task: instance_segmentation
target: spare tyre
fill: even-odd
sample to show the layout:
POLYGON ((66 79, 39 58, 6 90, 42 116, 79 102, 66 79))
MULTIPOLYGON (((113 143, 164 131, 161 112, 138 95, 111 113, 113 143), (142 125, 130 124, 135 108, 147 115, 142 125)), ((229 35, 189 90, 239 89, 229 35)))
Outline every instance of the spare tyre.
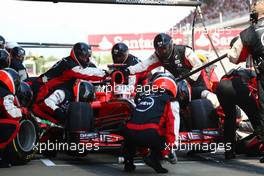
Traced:
POLYGON ((39 129, 36 121, 31 117, 28 119, 22 118, 19 123, 20 123, 20 127, 17 135, 13 140, 6 148, 4 154, 4 155, 12 165, 23 165, 30 161, 34 156, 34 155, 37 151, 36 147, 39 139, 39 129))

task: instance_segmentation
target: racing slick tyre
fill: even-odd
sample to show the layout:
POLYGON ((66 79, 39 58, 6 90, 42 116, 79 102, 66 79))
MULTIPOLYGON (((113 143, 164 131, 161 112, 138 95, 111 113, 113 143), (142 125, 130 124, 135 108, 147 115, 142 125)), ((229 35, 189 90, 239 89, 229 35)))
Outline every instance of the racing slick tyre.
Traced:
MULTIPOLYGON (((74 144, 79 145, 81 139, 80 136, 82 132, 87 133, 92 132, 94 129, 94 121, 93 110, 90 105, 90 104, 82 102, 72 102, 69 106, 67 113, 66 132, 66 136, 67 143, 71 145, 74 144)), ((87 151, 80 151, 77 149, 75 150, 71 150, 67 152, 69 155, 73 156, 82 157, 87 155, 87 151)))
POLYGON ((197 130, 212 128, 217 128, 218 124, 218 118, 217 114, 210 101, 206 99, 198 99, 190 102, 191 113, 192 125, 192 129, 197 130))
POLYGON ((17 135, 11 143, 6 147, 4 155, 11 164, 12 165, 23 165, 29 162, 34 156, 37 151, 36 147, 39 139, 39 130, 37 122, 31 117, 27 118, 29 119, 23 118, 20 121, 20 127, 19 131, 17 135))
POLYGON ((66 129, 70 132, 81 131, 79 130, 86 131, 92 131, 94 127, 94 122, 93 111, 91 107, 88 103, 80 102, 72 102, 69 107, 67 112, 67 116, 66 129))

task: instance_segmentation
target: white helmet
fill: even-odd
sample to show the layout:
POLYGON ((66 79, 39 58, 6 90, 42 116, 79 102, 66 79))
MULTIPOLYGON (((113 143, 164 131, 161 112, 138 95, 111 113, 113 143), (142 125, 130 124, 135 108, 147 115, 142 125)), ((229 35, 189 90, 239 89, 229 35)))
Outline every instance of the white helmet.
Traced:
POLYGON ((15 47, 19 47, 19 44, 16 42, 10 41, 12 42, 6 42, 6 43, 5 47, 8 52, 10 52, 12 48, 13 49, 15 47))

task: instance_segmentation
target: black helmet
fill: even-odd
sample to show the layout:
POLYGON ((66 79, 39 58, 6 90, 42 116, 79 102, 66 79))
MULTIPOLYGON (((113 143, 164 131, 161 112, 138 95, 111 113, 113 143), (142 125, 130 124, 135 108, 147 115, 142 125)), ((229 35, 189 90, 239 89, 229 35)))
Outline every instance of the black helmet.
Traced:
POLYGON ((21 106, 24 107, 29 107, 30 103, 31 104, 33 96, 33 93, 31 88, 26 82, 22 81, 21 82, 17 92, 17 97, 21 106))
POLYGON ((90 82, 78 79, 75 83, 73 90, 75 98, 76 101, 79 102, 88 102, 93 100, 95 96, 95 91, 94 87, 90 82))
POLYGON ((0 49, 0 69, 6 68, 10 66, 10 60, 9 53, 4 49, 0 49))
POLYGON ((166 62, 168 60, 172 53, 173 49, 173 41, 171 37, 167 34, 163 33, 159 33, 161 34, 156 35, 154 39, 154 44, 155 52, 159 58, 162 62, 166 62))
POLYGON ((80 43, 76 43, 73 47, 71 51, 71 57, 78 63, 83 67, 87 67, 87 66, 89 62, 89 58, 90 58, 92 53, 91 46, 85 43, 79 42, 80 43))
POLYGON ((4 37, 0 35, 0 48, 4 49, 5 47, 5 41, 4 37))
POLYGON ((11 55, 11 59, 15 59, 19 60, 23 62, 25 55, 25 50, 21 47, 15 47, 11 50, 10 57, 11 55))
POLYGON ((129 53, 128 48, 128 47, 125 43, 119 42, 120 43, 116 43, 112 48, 111 55, 112 53, 113 62, 119 64, 121 64, 125 62, 127 58, 129 53))
POLYGON ((19 75, 14 69, 10 68, 5 68, 1 70, 0 71, 0 81, 1 85, 5 86, 12 94, 16 94, 17 91, 20 85, 20 79, 19 75))

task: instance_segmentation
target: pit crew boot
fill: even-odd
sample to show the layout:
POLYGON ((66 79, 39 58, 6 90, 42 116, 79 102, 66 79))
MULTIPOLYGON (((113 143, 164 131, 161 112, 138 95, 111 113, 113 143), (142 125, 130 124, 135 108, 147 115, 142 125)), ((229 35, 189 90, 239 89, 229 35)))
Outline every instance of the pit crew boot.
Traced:
POLYGON ((136 168, 136 166, 132 163, 134 162, 125 162, 124 169, 125 172, 134 172, 136 168))
POLYGON ((172 164, 177 164, 177 160, 178 162, 177 156, 175 151, 174 151, 172 152, 171 152, 166 156, 165 157, 166 160, 172 164))
POLYGON ((226 148, 225 151, 225 160, 229 160, 237 158, 236 157, 235 150, 235 146, 234 142, 231 142, 231 149, 227 150, 226 148))
POLYGON ((259 163, 264 163, 264 156, 262 156, 259 161, 261 162, 259 163))
POLYGON ((157 173, 168 173, 168 170, 162 167, 159 161, 155 161, 151 159, 151 158, 147 156, 148 157, 144 157, 143 159, 146 164, 150 167, 154 169, 156 172, 157 173))
POLYGON ((11 167, 11 164, 5 161, 0 158, 0 168, 7 168, 11 167))
POLYGON ((259 161, 261 162, 259 163, 264 163, 264 144, 261 144, 259 148, 261 155, 261 157, 259 161))
POLYGON ((235 153, 231 151, 226 151, 225 154, 225 160, 229 160, 237 158, 236 157, 235 153))

